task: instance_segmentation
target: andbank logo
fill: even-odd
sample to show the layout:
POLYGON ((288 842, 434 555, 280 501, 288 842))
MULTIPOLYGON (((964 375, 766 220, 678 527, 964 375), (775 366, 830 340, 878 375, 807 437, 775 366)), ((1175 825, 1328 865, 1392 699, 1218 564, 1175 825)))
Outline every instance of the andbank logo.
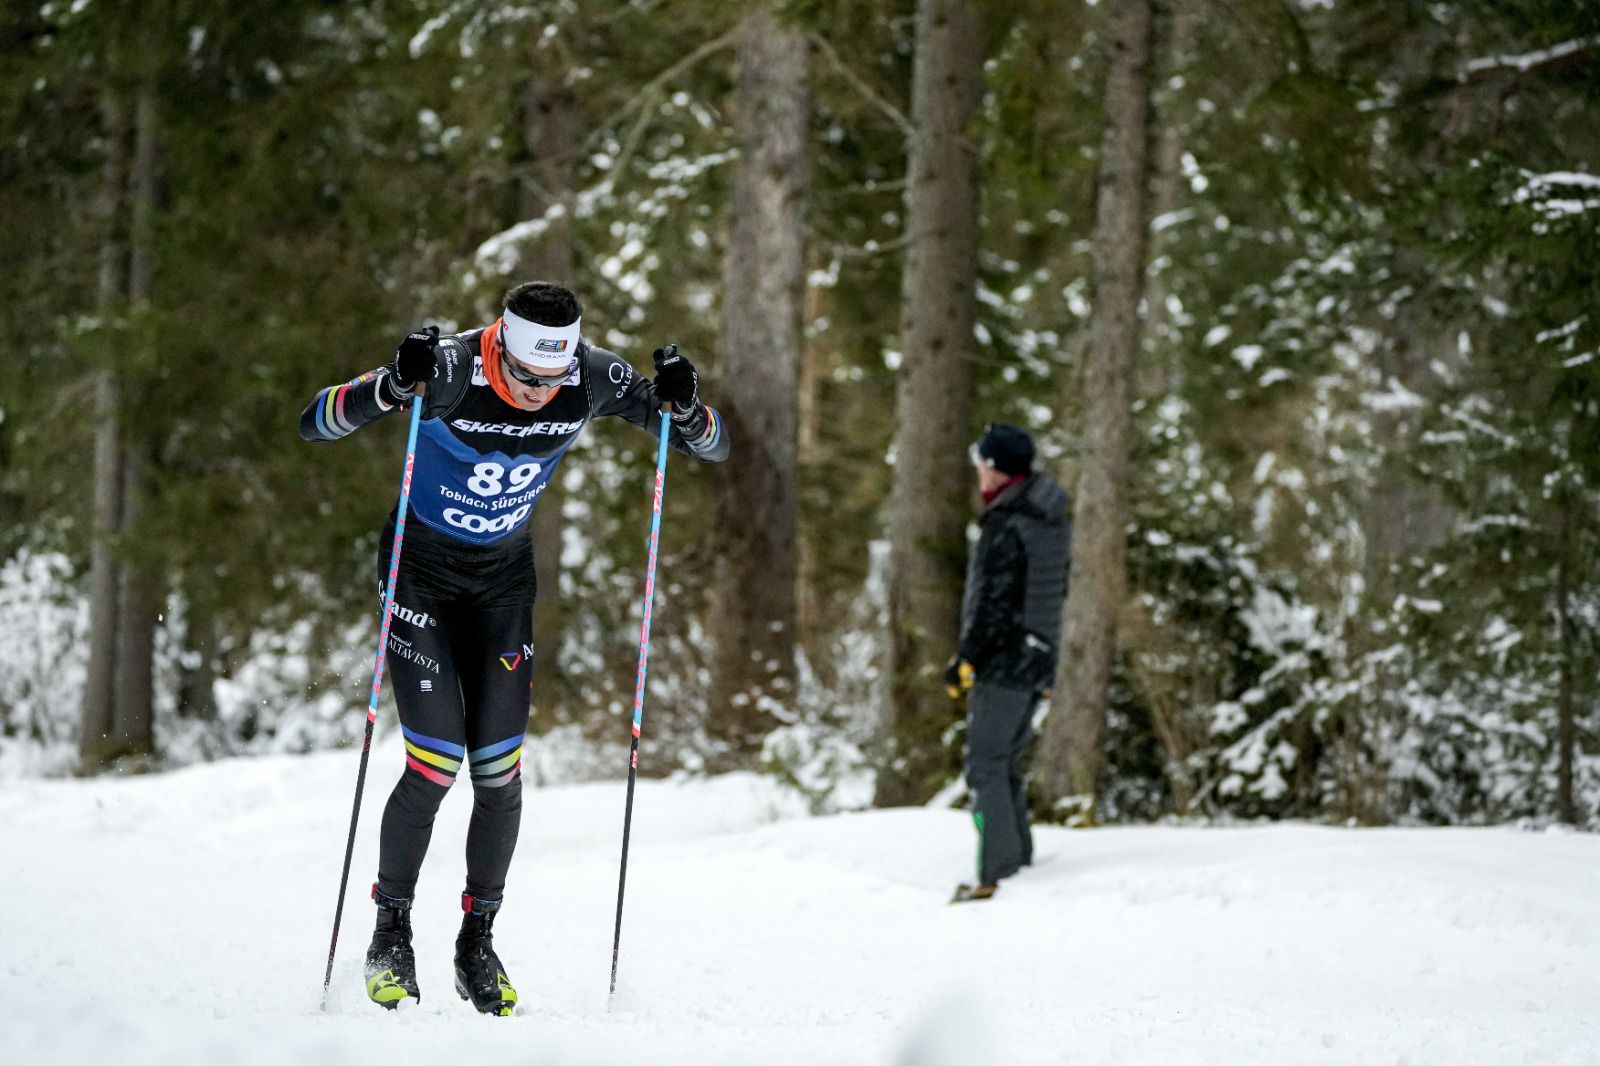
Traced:
POLYGON ((507 671, 514 672, 524 659, 532 658, 533 650, 531 645, 523 644, 520 649, 506 652, 500 656, 499 660, 507 671))
POLYGON ((406 607, 396 602, 394 606, 394 616, 419 628, 424 628, 436 625, 436 619, 424 611, 417 611, 406 607))

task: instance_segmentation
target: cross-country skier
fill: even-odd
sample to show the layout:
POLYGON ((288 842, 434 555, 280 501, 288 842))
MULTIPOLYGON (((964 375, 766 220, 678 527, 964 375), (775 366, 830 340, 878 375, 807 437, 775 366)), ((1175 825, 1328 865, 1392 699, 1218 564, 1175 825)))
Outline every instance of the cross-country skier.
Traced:
MULTIPOLYGON (((405 337, 392 362, 343 385, 323 389, 301 416, 300 433, 307 441, 332 441, 409 404, 419 382, 426 382, 410 502, 387 650, 406 751, 406 766, 386 805, 381 828, 378 876, 372 891, 378 923, 364 964, 368 996, 387 1009, 419 997, 408 912, 440 802, 464 766, 470 773, 475 798, 467 839, 463 920, 455 950, 456 990, 481 1012, 509 1016, 518 998, 493 948, 492 932, 519 829, 521 806, 520 756, 529 712, 535 579, 529 517, 566 452, 592 418, 616 415, 657 436, 664 405, 669 405, 673 447, 706 462, 722 462, 731 447, 717 412, 700 401, 694 366, 673 347, 654 351, 655 378, 649 381, 619 356, 589 343, 581 334, 581 306, 573 293, 559 285, 531 281, 507 292, 502 317, 489 326, 442 338, 435 327, 405 337)), ((385 588, 396 515, 392 511, 379 544, 379 589, 385 588)))
POLYGON ((1021 762, 1031 737, 1031 715, 1039 696, 1053 685, 1064 600, 1067 592, 1070 539, 1067 493, 1054 479, 1033 469, 1034 447, 1031 437, 1018 427, 996 421, 973 448, 972 455, 984 504, 978 539, 971 551, 963 601, 959 647, 944 676, 953 698, 967 694, 967 782, 972 793, 978 840, 978 883, 959 885, 953 902, 991 899, 1000 881, 1032 861, 1032 842, 1021 762))

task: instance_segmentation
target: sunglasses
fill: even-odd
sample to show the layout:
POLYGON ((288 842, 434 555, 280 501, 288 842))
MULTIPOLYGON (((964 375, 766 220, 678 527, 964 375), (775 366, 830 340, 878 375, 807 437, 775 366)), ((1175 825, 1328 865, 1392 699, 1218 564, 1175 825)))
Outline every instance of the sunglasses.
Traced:
POLYGON ((521 384, 535 388, 553 388, 563 385, 576 367, 577 359, 572 360, 566 368, 551 376, 538 375, 522 367, 514 357, 507 354, 502 358, 502 364, 510 376, 521 384))

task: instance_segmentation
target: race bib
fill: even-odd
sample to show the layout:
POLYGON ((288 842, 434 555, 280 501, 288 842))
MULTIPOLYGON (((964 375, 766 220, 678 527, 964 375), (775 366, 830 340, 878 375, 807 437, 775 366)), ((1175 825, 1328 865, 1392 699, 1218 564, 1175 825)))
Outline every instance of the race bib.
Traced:
POLYGON ((522 527, 565 453, 565 447, 547 457, 515 456, 501 452, 481 453, 463 444, 442 421, 424 422, 419 429, 411 502, 416 517, 429 526, 470 543, 483 545, 500 541, 522 527))

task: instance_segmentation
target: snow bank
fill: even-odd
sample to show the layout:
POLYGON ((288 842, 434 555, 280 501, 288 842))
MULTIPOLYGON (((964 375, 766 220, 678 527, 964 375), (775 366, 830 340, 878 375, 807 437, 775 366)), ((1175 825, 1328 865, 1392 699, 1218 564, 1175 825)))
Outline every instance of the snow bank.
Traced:
POLYGON ((422 1004, 404 1015, 386 1015, 364 1001, 357 969, 368 932, 378 816, 401 759, 391 740, 378 744, 368 785, 329 1014, 317 1009, 356 763, 354 751, 236 760, 127 780, 11 781, 0 787, 0 1037, 9 1063, 628 1063, 1134 1064, 1595 1062, 1600 1024, 1600 837, 1501 830, 1342 830, 1292 825, 1239 829, 1041 830, 1038 865, 1005 886, 996 902, 951 908, 943 901, 974 860, 971 826, 961 812, 913 809, 803 818, 799 802, 756 776, 641 784, 637 799, 617 1002, 606 1005, 624 782, 527 789, 524 830, 496 937, 526 1009, 512 1020, 478 1018, 452 994, 449 973, 470 791, 458 787, 442 811, 415 910, 422 1004))

